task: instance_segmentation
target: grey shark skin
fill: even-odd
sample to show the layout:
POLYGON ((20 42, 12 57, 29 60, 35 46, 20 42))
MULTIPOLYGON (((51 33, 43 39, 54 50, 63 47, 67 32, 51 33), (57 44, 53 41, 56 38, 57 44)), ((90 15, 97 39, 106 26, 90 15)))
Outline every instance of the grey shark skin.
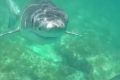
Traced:
MULTIPOLYGON (((12 0, 6 0, 9 8, 10 8, 11 14, 12 12, 13 17, 11 17, 15 20, 10 19, 10 21, 8 26, 13 26, 13 27, 15 26, 16 27, 15 23, 13 23, 14 21, 18 23, 19 23, 18 27, 14 29, 12 29, 7 32, 0 33, 0 37, 6 35, 13 33, 19 32, 21 31, 25 31, 20 33, 26 34, 24 33, 28 32, 28 34, 32 34, 31 33, 35 35, 36 36, 38 36, 44 38, 57 38, 59 37, 64 33, 75 36, 77 36, 81 37, 83 35, 80 35, 80 34, 69 31, 66 30, 68 22, 68 17, 63 10, 59 8, 53 3, 52 2, 51 0, 30 0, 30 2, 28 2, 26 6, 22 9, 20 9, 20 7, 12 0)), ((27 33, 26 36, 28 36, 27 33)))
POLYGON ((25 34, 23 33, 27 31, 28 31, 28 34, 29 32, 41 37, 49 38, 50 37, 54 37, 54 38, 58 37, 66 31, 68 21, 68 17, 64 12, 63 10, 59 8, 53 3, 52 2, 51 0, 31 0, 21 11, 18 5, 17 7, 17 4, 12 0, 7 0, 8 5, 11 11, 14 15, 18 15, 20 20, 18 20, 19 22, 19 24, 17 28, 9 31, 5 33, 1 33, 0 36, 2 36, 13 33, 21 31, 25 31, 21 33, 25 34))
POLYGON ((68 21, 68 17, 64 12, 63 10, 59 8, 49 0, 37 0, 33 1, 27 6, 22 15, 21 20, 21 27, 29 30, 39 36, 44 37, 58 37, 63 34, 66 30, 68 21))

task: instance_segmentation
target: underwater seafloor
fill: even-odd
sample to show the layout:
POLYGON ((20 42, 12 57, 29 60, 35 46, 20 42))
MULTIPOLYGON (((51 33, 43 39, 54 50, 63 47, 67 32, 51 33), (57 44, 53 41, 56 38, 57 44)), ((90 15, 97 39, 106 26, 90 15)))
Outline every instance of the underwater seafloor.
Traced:
MULTIPOLYGON (((60 7, 65 10, 65 12, 69 15, 69 19, 68 30, 74 32, 78 33, 82 36, 76 36, 68 35, 64 34, 60 40, 56 41, 54 40, 50 43, 44 42, 44 46, 38 39, 37 41, 33 39, 31 40, 24 37, 19 33, 15 33, 13 34, 0 37, 0 80, 120 80, 120 36, 119 38, 120 32, 120 1, 118 0, 76 0, 72 1, 68 0, 53 0, 54 3, 60 7)), ((0 3, 0 32, 5 32, 8 28, 9 19, 10 14, 7 6, 6 5, 5 0, 1 0, 0 3)), ((25 4, 24 0, 13 0, 17 2, 17 6, 18 5, 22 7, 24 3, 25 4)), ((27 34, 28 36, 32 37, 34 37, 28 34, 27 34)), ((16 22, 12 21, 14 22, 12 23, 18 23, 16 22)))

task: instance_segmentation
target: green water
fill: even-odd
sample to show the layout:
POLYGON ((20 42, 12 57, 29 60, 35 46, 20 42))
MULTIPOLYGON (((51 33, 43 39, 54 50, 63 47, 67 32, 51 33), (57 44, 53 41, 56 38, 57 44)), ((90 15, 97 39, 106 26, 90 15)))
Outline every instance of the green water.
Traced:
MULTIPOLYGON (((41 42, 41 40, 32 39, 24 37, 23 34, 19 33, 15 33, 13 34, 0 37, 0 80, 119 80, 120 76, 116 78, 114 77, 120 74, 120 37, 119 39, 120 31, 120 1, 118 0, 76 0, 72 1, 68 0, 53 0, 54 3, 61 8, 65 10, 69 17, 68 30, 69 31, 78 33, 81 35, 80 37, 76 36, 68 35, 64 34, 60 40, 54 40, 51 42, 41 42)), ((5 1, 1 0, 0 3, 0 32, 2 32, 6 31, 12 28, 8 28, 9 18, 11 15, 5 1)), ((24 9, 24 6, 27 4, 28 0, 27 1, 21 0, 19 1, 15 0, 18 6, 22 9, 24 9)), ((28 34, 26 34, 30 37, 35 38, 29 34, 28 34)), ((12 23, 17 24, 17 20, 12 23)))

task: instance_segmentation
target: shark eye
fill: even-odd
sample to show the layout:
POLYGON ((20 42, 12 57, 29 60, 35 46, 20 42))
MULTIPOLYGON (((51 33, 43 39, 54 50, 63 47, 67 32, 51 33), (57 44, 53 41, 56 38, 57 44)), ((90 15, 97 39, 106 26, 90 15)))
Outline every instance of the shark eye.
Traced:
POLYGON ((43 28, 39 27, 38 30, 41 31, 42 29, 43 28))

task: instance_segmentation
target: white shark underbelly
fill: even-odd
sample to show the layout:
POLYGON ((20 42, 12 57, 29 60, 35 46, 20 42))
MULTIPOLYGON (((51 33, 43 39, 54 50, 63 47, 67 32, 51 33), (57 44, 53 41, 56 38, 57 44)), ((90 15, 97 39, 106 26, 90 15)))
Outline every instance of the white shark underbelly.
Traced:
MULTIPOLYGON (((15 4, 16 3, 12 1, 14 0, 7 0, 7 2, 9 5, 10 11, 14 14, 18 16, 20 20, 18 20, 19 25, 18 25, 16 29, 11 30, 5 33, 1 33, 0 36, 6 35, 9 34, 16 32, 20 32, 18 31, 23 30, 29 31, 35 34, 36 35, 47 38, 51 38, 49 37, 55 38, 60 37, 63 33, 72 34, 70 35, 82 36, 76 33, 70 32, 65 29, 67 29, 68 17, 66 13, 61 9, 56 6, 56 5, 51 2, 51 0, 34 0, 29 3, 28 2, 28 6, 27 4, 25 8, 20 11, 20 8, 15 4)), ((12 21, 11 19, 10 21, 12 21)))
POLYGON ((50 1, 44 0, 46 1, 41 1, 38 3, 32 3, 27 6, 22 16, 21 23, 22 27, 25 28, 30 29, 37 34, 44 37, 57 37, 61 35, 66 30, 67 26, 68 18, 67 14, 63 13, 65 12, 59 8, 55 5, 49 0, 50 1))

